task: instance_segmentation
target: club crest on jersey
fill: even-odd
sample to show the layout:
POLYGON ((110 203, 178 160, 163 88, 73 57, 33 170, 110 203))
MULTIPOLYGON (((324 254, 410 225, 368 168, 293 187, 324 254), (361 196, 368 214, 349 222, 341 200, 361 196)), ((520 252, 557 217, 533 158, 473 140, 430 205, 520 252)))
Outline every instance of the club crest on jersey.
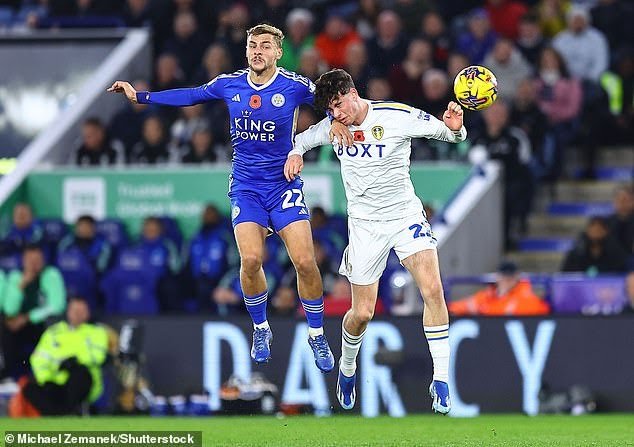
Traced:
POLYGON ((237 206, 237 205, 233 207, 231 212, 232 220, 235 220, 240 213, 241 210, 239 206, 237 206))
POLYGON ((354 141, 358 141, 360 142, 365 141, 365 137, 363 131, 359 130, 353 132, 353 139, 354 141))
POLYGON ((255 94, 251 96, 249 102, 249 106, 253 109, 257 109, 261 107, 262 103, 261 97, 259 95, 255 94))
POLYGON ((282 107, 285 103, 285 98, 282 94, 278 93, 277 93, 272 96, 271 101, 272 105, 276 107, 282 107))
POLYGON ((381 126, 374 126, 371 130, 373 137, 378 140, 381 140, 384 134, 384 128, 381 126))

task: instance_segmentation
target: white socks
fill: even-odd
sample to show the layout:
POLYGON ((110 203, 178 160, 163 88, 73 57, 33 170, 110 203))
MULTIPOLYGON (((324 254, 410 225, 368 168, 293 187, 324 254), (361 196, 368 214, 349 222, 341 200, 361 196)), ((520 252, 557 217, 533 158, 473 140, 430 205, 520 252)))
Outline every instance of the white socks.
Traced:
POLYGON ((358 336, 352 335, 346 331, 346 330, 342 323, 342 354, 339 367, 341 371, 345 376, 350 377, 354 375, 356 370, 356 359, 361 346, 361 344, 365 331, 358 336))
POLYGON ((317 338, 316 337, 324 334, 324 332, 323 327, 315 328, 309 327, 308 330, 309 337, 313 338, 317 338))
POLYGON ((448 376, 450 349, 449 345, 448 334, 449 324, 444 325, 434 326, 424 326, 424 330, 428 343, 433 362, 434 371, 432 379, 448 383, 448 376))
POLYGON ((269 329, 270 327, 267 319, 265 321, 259 324, 255 324, 253 325, 254 329, 269 329))

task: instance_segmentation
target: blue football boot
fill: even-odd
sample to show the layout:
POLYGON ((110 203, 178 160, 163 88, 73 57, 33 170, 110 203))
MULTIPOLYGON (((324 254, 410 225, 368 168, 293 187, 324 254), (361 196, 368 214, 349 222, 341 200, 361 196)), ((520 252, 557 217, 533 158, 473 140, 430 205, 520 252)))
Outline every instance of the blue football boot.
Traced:
POLYGON ((342 408, 346 410, 350 410, 354 407, 356 398, 356 390, 355 386, 356 380, 356 372, 353 376, 349 377, 346 376, 339 370, 336 392, 337 393, 337 397, 342 408))
POLYGON ((251 356, 254 361, 259 364, 266 363, 270 360, 271 356, 270 346, 273 338, 272 331, 268 328, 256 328, 253 333, 253 342, 251 352, 251 356))
POLYGON ((308 342, 313 352, 316 365, 321 372, 327 373, 333 370, 335 362, 334 358, 327 341, 326 337, 322 334, 313 338, 313 337, 308 336, 308 342))
POLYGON ((449 394, 448 384, 446 382, 434 380, 430 385, 429 391, 432 402, 432 408, 434 412, 439 413, 444 415, 450 412, 451 406, 449 394))

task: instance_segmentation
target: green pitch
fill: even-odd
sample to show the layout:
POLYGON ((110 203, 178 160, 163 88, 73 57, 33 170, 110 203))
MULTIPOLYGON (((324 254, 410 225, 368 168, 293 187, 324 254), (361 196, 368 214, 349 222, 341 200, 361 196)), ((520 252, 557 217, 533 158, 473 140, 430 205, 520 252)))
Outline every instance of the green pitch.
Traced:
POLYGON ((141 417, 101 418, 50 418, 31 420, 13 420, 0 418, 0 432, 6 430, 91 430, 98 431, 121 430, 176 431, 203 431, 204 446, 377 446, 385 447, 390 446, 573 446, 634 446, 634 415, 615 415, 565 416, 548 416, 530 417, 519 415, 492 415, 469 419, 461 419, 427 415, 423 416, 410 416, 398 419, 383 417, 369 419, 352 416, 334 416, 325 418, 303 417, 276 418, 272 417, 152 418, 141 417))

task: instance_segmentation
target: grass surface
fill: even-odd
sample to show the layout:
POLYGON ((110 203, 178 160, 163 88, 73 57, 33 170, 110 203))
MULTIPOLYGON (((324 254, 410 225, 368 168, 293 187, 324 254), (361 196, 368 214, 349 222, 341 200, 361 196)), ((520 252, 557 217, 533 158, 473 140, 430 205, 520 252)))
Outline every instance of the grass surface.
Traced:
MULTIPOLYGON (((122 430, 173 431, 203 431, 203 446, 434 446, 634 446, 634 415, 614 414, 616 415, 560 416, 489 415, 470 419, 462 419, 428 415, 413 416, 397 419, 386 417, 368 419, 355 416, 335 416, 324 418, 301 416, 284 418, 262 417, 158 418, 137 417, 49 418, 25 420, 0 419, 0 432, 11 430, 90 430, 99 431, 122 430)), ((0 444, 4 446, 4 435, 0 444)))

